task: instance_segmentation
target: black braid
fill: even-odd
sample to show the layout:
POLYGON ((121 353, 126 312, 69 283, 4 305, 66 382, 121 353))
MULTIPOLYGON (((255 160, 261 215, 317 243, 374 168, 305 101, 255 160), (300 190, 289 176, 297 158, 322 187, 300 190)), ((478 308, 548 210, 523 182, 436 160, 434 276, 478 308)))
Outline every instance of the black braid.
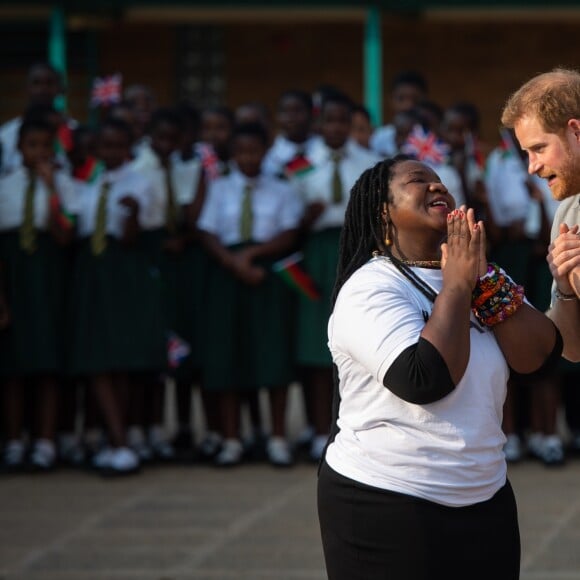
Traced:
POLYGON ((332 297, 332 307, 338 294, 343 285, 355 271, 368 261, 373 251, 378 249, 382 254, 387 252, 385 241, 386 228, 382 218, 383 204, 389 201, 389 188, 393 169, 398 163, 412 159, 407 156, 400 155, 390 159, 385 159, 363 173, 356 182, 351 190, 349 200, 345 214, 345 220, 340 239, 337 275, 332 297))

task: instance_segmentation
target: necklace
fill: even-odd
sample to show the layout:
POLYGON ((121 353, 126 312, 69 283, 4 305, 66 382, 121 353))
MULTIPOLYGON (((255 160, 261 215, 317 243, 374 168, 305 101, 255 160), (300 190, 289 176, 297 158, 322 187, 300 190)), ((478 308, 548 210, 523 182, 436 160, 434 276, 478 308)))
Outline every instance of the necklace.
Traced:
MULTIPOLYGON (((409 267, 416 267, 430 269, 441 269, 441 260, 414 260, 398 259, 394 259, 399 263, 409 267)), ((372 252, 372 257, 383 256, 384 254, 378 250, 372 252)), ((395 258, 391 255, 389 258, 395 258)))
POLYGON ((418 260, 414 261, 410 260, 401 260, 401 263, 406 265, 410 267, 415 267, 431 269, 441 269, 441 260, 418 260))

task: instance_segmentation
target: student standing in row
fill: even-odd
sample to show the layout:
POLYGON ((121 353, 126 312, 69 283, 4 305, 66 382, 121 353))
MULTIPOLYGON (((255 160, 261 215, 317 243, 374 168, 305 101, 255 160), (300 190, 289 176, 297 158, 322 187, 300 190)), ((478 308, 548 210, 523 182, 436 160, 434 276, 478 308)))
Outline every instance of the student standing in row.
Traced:
POLYGON ((350 139, 352 104, 346 96, 333 95, 323 102, 320 114, 320 130, 321 140, 312 147, 310 159, 316 169, 298 183, 306 204, 303 226, 305 230, 304 249, 304 266, 315 282, 322 296, 317 302, 301 296, 298 305, 298 324, 296 349, 297 363, 302 368, 306 401, 310 406, 312 419, 316 433, 310 452, 313 460, 319 460, 329 432, 331 418, 330 414, 332 393, 332 363, 327 344, 327 325, 330 312, 330 298, 335 279, 338 255, 338 243, 351 187, 362 172, 377 162, 379 158, 350 139))
POLYGON ((233 140, 233 157, 237 167, 230 174, 212 183, 198 224, 203 242, 214 261, 208 274, 207 306, 206 355, 203 384, 207 390, 218 394, 224 441, 222 449, 215 459, 217 465, 226 466, 238 464, 242 460, 243 448, 240 439, 240 392, 266 387, 269 391, 272 424, 272 432, 266 450, 269 461, 278 467, 292 464, 292 456, 286 439, 285 422, 287 385, 294 379, 292 360, 292 335, 287 330, 292 327, 292 293, 270 270, 272 261, 285 255, 295 246, 302 209, 300 198, 290 184, 260 173, 269 138, 261 125, 250 124, 236 128, 233 140))
POLYGON ((121 475, 136 472, 140 463, 138 455, 127 446, 126 416, 129 374, 143 372, 160 372, 166 365, 165 337, 158 330, 163 327, 160 297, 152 301, 150 288, 159 282, 151 279, 154 275, 147 257, 137 244, 141 216, 146 214, 152 196, 148 180, 130 168, 128 162, 132 137, 130 127, 121 121, 109 119, 100 128, 97 143, 97 154, 106 169, 93 184, 88 184, 80 196, 78 228, 80 244, 76 260, 72 296, 69 370, 73 375, 89 377, 108 431, 110 446, 105 448, 93 458, 94 466, 110 474, 121 475))
POLYGON ((10 325, 0 333, 0 374, 3 378, 2 395, 7 442, 4 453, 4 465, 10 469, 22 468, 25 462, 24 425, 24 409, 27 388, 35 389, 35 418, 31 435, 34 441, 30 456, 31 467, 44 470, 52 468, 56 460, 55 436, 58 402, 58 378, 64 370, 64 341, 63 324, 67 255, 64 247, 72 238, 72 222, 62 214, 63 209, 70 215, 76 212, 76 198, 74 186, 69 177, 54 168, 54 129, 47 121, 25 119, 19 129, 18 150, 22 165, 0 178, 0 261, 3 265, 3 277, 11 319, 10 325))

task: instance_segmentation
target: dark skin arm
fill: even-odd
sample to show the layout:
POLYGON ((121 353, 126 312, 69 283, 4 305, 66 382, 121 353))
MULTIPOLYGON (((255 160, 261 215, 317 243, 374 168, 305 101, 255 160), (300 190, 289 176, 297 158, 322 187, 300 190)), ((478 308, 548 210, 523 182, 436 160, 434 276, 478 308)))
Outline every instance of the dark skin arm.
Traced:
POLYGON ((124 244, 131 245, 137 241, 139 230, 138 216, 139 208, 138 202, 132 196, 126 196, 119 200, 120 204, 128 209, 130 213, 125 219, 123 235, 121 240, 124 244))
MULTIPOLYGON (((469 226, 466 213, 461 210, 456 210, 448 216, 448 242, 442 245, 443 287, 436 300, 430 317, 420 336, 430 342, 439 352, 445 361, 454 384, 458 384, 465 373, 470 356, 470 318, 471 296, 479 270, 479 261, 481 253, 481 246, 485 247, 485 236, 481 222, 474 230, 473 235, 469 235, 469 226)), ((473 209, 468 212, 473 222, 473 209)))
POLYGON ((229 271, 236 277, 248 285, 258 285, 264 280, 266 273, 262 267, 252 265, 250 261, 239 258, 238 253, 231 251, 221 243, 217 236, 209 232, 198 230, 199 240, 205 248, 223 268, 229 271))

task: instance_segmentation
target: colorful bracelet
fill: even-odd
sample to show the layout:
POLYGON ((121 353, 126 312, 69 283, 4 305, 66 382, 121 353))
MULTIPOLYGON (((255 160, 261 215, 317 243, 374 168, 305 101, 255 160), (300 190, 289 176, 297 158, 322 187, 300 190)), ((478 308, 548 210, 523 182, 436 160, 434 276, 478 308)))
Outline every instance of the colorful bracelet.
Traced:
POLYGON ((472 311, 478 320, 486 326, 491 327, 505 320, 515 313, 524 301, 524 288, 516 284, 494 263, 489 263, 487 273, 479 278, 472 295, 472 311))

